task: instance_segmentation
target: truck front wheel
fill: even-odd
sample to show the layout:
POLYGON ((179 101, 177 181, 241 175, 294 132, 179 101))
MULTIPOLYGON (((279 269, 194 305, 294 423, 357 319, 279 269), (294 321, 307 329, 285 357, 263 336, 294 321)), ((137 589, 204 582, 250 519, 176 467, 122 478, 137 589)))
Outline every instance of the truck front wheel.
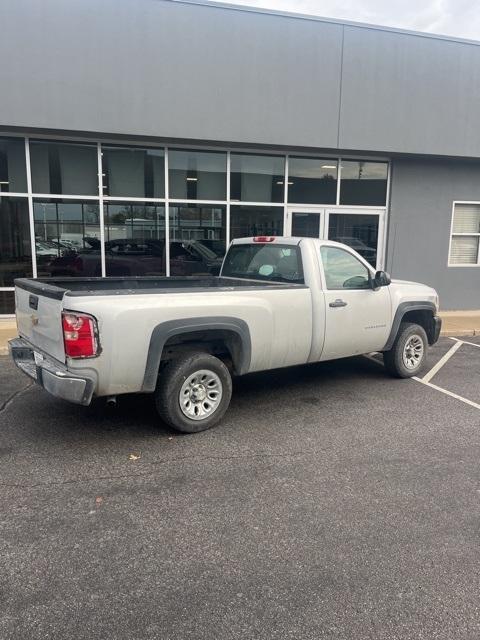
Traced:
POLYGON ((425 330, 420 325, 413 323, 405 322, 400 325, 397 336, 391 349, 383 353, 384 364, 388 372, 395 377, 406 378, 417 375, 425 364, 428 345, 428 340, 425 330))
POLYGON ((165 368, 161 370, 155 394, 156 407, 160 416, 168 425, 181 432, 188 433, 195 433, 206 430, 218 423, 226 412, 230 402, 232 391, 232 380, 229 370, 221 360, 207 353, 193 353, 182 356, 168 364, 165 368))

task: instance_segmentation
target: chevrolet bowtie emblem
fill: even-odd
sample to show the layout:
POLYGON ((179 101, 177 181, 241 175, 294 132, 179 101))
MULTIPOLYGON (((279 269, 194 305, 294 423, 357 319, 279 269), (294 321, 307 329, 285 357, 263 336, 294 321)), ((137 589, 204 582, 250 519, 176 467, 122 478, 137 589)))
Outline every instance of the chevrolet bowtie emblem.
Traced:
POLYGON ((38 325, 39 321, 39 318, 32 314, 31 317, 31 321, 33 326, 34 326, 38 325))

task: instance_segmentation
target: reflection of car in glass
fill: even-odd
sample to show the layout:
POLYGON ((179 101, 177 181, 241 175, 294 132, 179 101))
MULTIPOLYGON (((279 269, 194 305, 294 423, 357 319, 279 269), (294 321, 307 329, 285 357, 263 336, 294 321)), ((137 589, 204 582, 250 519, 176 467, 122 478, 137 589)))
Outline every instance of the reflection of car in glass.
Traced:
POLYGON ((59 247, 53 243, 48 242, 44 241, 35 241, 35 249, 37 257, 40 256, 55 256, 55 257, 59 255, 59 247))
POLYGON ((226 250, 226 245, 225 240, 209 239, 203 239, 199 242, 203 245, 215 253, 218 258, 222 258, 222 261, 226 250))
MULTIPOLYGON (((128 276, 165 275, 165 240, 139 239, 124 239, 109 240, 105 244, 105 256, 107 275, 112 276, 128 276)), ((170 243, 170 274, 174 276, 197 275, 218 275, 223 258, 197 240, 187 241, 175 241, 170 243)), ((78 248, 74 251, 67 252, 51 262, 49 266, 49 271, 52 276, 82 276, 97 277, 101 275, 101 266, 100 241, 96 238, 87 238, 83 238, 84 248, 78 248)))
POLYGON ((368 261, 375 266, 377 252, 375 247, 371 247, 367 245, 360 239, 352 236, 337 236, 331 240, 333 240, 347 245, 354 249, 358 253, 364 258, 368 261))
POLYGON ((222 262, 225 249, 225 245, 223 245, 223 252, 220 256, 207 246, 204 241, 192 240, 186 241, 176 241, 170 243, 170 267, 171 275, 205 274, 218 275, 222 262))
POLYGON ((72 250, 77 250, 87 248, 89 248, 89 244, 93 241, 99 242, 99 239, 94 237, 84 237, 80 234, 75 234, 64 234, 59 238, 53 238, 52 241, 72 250))

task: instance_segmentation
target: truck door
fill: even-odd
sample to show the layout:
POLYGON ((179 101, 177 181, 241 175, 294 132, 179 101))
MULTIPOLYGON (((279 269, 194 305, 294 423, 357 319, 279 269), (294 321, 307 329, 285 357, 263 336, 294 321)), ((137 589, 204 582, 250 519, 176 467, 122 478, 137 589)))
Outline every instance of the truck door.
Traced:
POLYGON ((382 349, 387 340, 391 325, 391 301, 388 287, 382 287, 374 291, 370 285, 370 273, 368 269, 354 253, 337 246, 322 245, 320 250, 323 267, 325 287, 325 307, 326 311, 325 340, 321 359, 326 360, 366 353, 382 349))

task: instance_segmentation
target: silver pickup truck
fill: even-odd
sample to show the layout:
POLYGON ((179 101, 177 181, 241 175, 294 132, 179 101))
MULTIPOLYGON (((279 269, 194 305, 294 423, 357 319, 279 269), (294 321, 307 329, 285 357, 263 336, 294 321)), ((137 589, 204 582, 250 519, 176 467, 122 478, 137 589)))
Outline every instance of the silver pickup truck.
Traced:
POLYGON ((121 393, 153 393, 161 419, 179 431, 198 432, 217 424, 227 410, 231 396, 233 375, 334 359, 372 352, 382 352, 387 371, 400 378, 416 375, 424 364, 428 345, 436 342, 440 332, 439 303, 436 291, 422 284, 391 280, 386 272, 374 272, 369 264, 349 246, 307 238, 261 237, 234 240, 226 254, 219 277, 179 277, 16 279, 16 313, 19 337, 10 342, 11 355, 19 368, 54 396, 87 406, 94 397, 114 398, 121 393))

